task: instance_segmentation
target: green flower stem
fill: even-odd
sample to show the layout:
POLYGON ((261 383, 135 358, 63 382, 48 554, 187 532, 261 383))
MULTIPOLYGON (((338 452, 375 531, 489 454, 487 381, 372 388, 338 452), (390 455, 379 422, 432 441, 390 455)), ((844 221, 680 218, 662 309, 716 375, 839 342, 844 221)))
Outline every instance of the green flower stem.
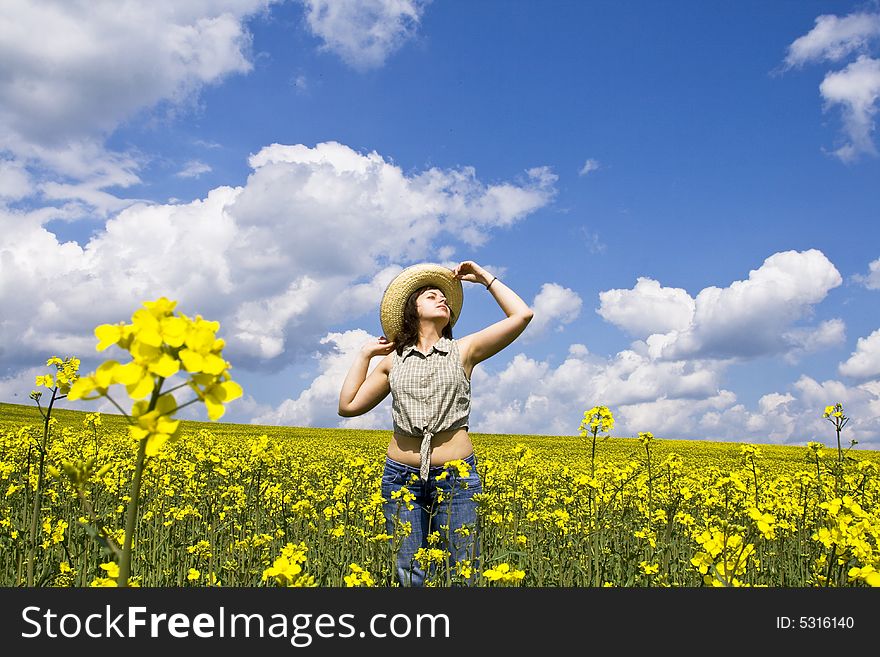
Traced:
POLYGON ((755 507, 759 509, 759 486, 757 474, 757 470, 754 455, 750 459, 750 463, 754 481, 755 485, 755 507))
POLYGON ((595 462, 596 442, 596 438, 598 431, 598 427, 592 431, 592 441, 591 460, 591 477, 595 477, 595 462))
POLYGON ((648 494, 648 524, 650 528, 653 522, 653 484, 652 479, 653 479, 651 463, 651 455, 649 446, 646 442, 645 446, 648 478, 647 480, 648 494))
MULTIPOLYGON (((140 439, 139 444, 136 465, 131 487, 131 491, 126 514, 126 524, 123 548, 119 566, 119 575, 117 581, 117 587, 127 587, 131 569, 131 556, 132 542, 137 520, 138 502, 144 465, 146 457, 146 446, 149 436, 140 439)), ((152 394, 147 412, 154 410, 160 395, 163 378, 159 378, 152 394)))
POLYGON ((138 451, 135 471, 132 483, 130 497, 127 508, 125 533, 122 553, 119 565, 119 574, 116 586, 127 587, 131 569, 131 557, 132 539, 136 523, 138 502, 145 456, 147 437, 139 441, 138 451))
POLYGON ((56 399, 58 387, 55 387, 47 411, 44 415, 44 430, 42 443, 39 447, 38 481, 33 504, 29 535, 27 569, 27 587, 34 587, 34 565, 36 554, 36 536, 39 525, 44 479, 45 461, 47 452, 49 432, 49 424, 53 405, 56 399))

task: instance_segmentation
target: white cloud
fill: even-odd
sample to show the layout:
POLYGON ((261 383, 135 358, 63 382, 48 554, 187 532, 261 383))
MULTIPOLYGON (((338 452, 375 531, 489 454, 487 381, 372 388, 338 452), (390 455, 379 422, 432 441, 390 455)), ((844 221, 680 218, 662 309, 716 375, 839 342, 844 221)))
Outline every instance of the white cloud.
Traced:
MULTIPOLYGON (((215 2, 108 0, 80 3, 53 1, 35 3, 24 0, 9 0, 4 3, 4 19, 0 24, 0 140, 20 165, 48 170, 63 179, 50 191, 55 199, 63 194, 91 203, 94 199, 79 194, 81 182, 91 191, 136 183, 140 162, 129 155, 107 151, 103 141, 121 124, 145 110, 190 104, 203 86, 219 82, 229 75, 251 71, 250 53, 251 37, 244 24, 249 18, 266 9, 274 0, 219 0, 215 2)), ((109 209, 99 201, 99 209, 109 209)))
POLYGON ((877 154, 872 139, 874 124, 873 117, 877 111, 877 100, 880 95, 880 60, 862 56, 842 70, 827 74, 819 88, 828 108, 840 105, 842 109, 844 128, 849 141, 834 151, 841 160, 851 162, 861 154, 877 154))
POLYGON ((21 163, 12 160, 0 159, 0 199, 17 200, 28 196, 32 193, 33 189, 32 183, 29 175, 21 163))
POLYGON ((866 275, 858 275, 853 276, 853 280, 858 283, 869 289, 875 290, 880 289, 880 258, 869 263, 869 273, 866 275))
MULTIPOLYGON (((687 327, 675 329, 663 334, 656 333, 645 339, 651 354, 656 357, 675 359, 688 358, 751 358, 764 355, 781 354, 838 341, 842 325, 835 322, 822 326, 817 332, 805 332, 795 326, 795 322, 809 316, 813 306, 823 300, 831 289, 842 284, 841 276, 831 262, 820 251, 813 249, 801 252, 791 251, 776 253, 765 260, 761 267, 750 272, 748 280, 734 282, 727 288, 710 287, 702 290, 694 301, 693 319, 687 327)), ((681 302, 672 308, 682 308, 681 302)))
POLYGON ((586 160, 579 172, 579 176, 585 176, 601 168, 600 163, 596 160, 591 158, 586 160))
POLYGON ((837 61, 854 52, 866 50, 871 40, 880 36, 880 14, 858 13, 839 18, 833 15, 821 15, 815 19, 815 27, 807 34, 796 39, 789 47, 785 61, 787 66, 791 67, 814 61, 823 60, 837 61))
POLYGON ((789 393, 782 394, 776 393, 769 393, 764 395, 760 398, 758 403, 760 411, 766 415, 795 400, 795 398, 789 393))
POLYGON ((487 433, 517 433, 547 435, 576 435, 584 410, 596 404, 609 405, 616 419, 614 436, 635 436, 640 431, 652 431, 658 438, 791 444, 804 445, 812 439, 836 447, 835 431, 821 416, 826 404, 841 401, 852 419, 843 437, 845 448, 854 437, 863 449, 880 449, 880 381, 873 380, 851 388, 838 381, 818 382, 804 375, 784 392, 766 392, 753 410, 738 402, 735 394, 719 386, 725 366, 717 362, 654 361, 627 350, 606 361, 592 356, 580 345, 573 345, 568 356, 558 367, 517 354, 500 372, 487 371, 482 364, 474 370, 471 431, 487 433))
POLYGON ((184 168, 175 174, 177 177, 186 178, 197 178, 204 174, 212 171, 212 167, 206 163, 196 160, 192 160, 187 162, 184 168))
POLYGON ((178 301, 180 310, 220 321, 228 357, 238 368, 279 368, 312 351, 319 338, 340 322, 352 320, 377 307, 384 287, 402 267, 447 244, 469 238, 477 243, 550 201, 553 195, 552 177, 534 174, 521 186, 510 183, 482 184, 471 169, 449 170, 434 169, 409 175, 376 153, 362 154, 336 142, 311 147, 274 145, 261 150, 250 159, 254 170, 243 187, 217 187, 203 199, 184 204, 136 204, 111 217, 84 247, 74 242, 62 243, 42 226, 52 218, 63 217, 63 211, 50 208, 30 213, 0 209, 0 346, 0 366, 21 367, 47 356, 47 346, 94 355, 93 327, 100 323, 127 320, 140 302, 164 295, 178 301))
POLYGON ((582 300, 578 294, 572 290, 555 283, 545 283, 535 297, 531 305, 535 315, 522 336, 524 340, 532 340, 538 337, 554 325, 560 330, 579 316, 582 305, 582 300))
POLYGON ((389 56, 396 51, 415 35, 425 7, 431 0, 361 0, 357 2, 335 2, 331 0, 301 0, 305 6, 307 22, 312 33, 324 42, 323 48, 333 52, 354 69, 363 70, 381 67, 389 56))
POLYGON ((819 323, 818 327, 798 327, 784 332, 782 338, 784 343, 789 344, 792 348, 785 356, 789 362, 796 363, 803 354, 816 352, 826 348, 842 344, 845 340, 845 323, 839 317, 819 323))
POLYGON ((28 142, 54 146, 76 135, 104 135, 143 108, 165 100, 182 101, 204 84, 215 82, 229 74, 247 72, 252 67, 247 57, 251 39, 243 24, 245 18, 269 6, 265 0, 227 0, 184 3, 168 0, 149 2, 107 0, 84 3, 54 2, 31 3, 26 0, 8 0, 4 5, 6 19, 0 31, 0 62, 4 74, 0 79, 0 116, 5 129, 28 142))
POLYGON ((874 124, 873 118, 877 111, 877 100, 880 95, 880 60, 871 57, 872 47, 880 36, 880 13, 855 13, 841 18, 831 15, 822 15, 817 18, 815 27, 807 34, 797 39, 790 45, 785 61, 785 69, 816 61, 830 61, 839 62, 849 55, 858 54, 857 60, 850 62, 844 69, 828 72, 819 88, 826 111, 836 107, 841 108, 845 142, 832 152, 844 162, 853 162, 862 154, 875 155, 877 151, 872 139, 874 124))
POLYGON ((866 337, 859 338, 855 350, 847 361, 839 365, 839 373, 844 376, 848 376, 860 379, 874 377, 880 377, 880 328, 866 337))
MULTIPOLYGON (((472 378, 474 392, 471 430, 481 432, 501 433, 505 432, 568 435, 575 435, 584 411, 597 403, 613 406, 619 410, 634 409, 633 422, 627 421, 625 412, 616 428, 620 435, 647 430, 640 422, 644 422, 649 404, 675 402, 689 408, 699 401, 712 406, 731 394, 718 389, 718 378, 722 367, 714 363, 674 361, 655 362, 633 351, 626 350, 607 360, 590 354, 584 345, 573 345, 564 361, 554 369, 549 362, 537 361, 519 353, 500 371, 492 373, 490 360, 476 367, 472 378)), ((668 418, 661 421, 659 413, 653 425, 669 423, 668 418)))
POLYGON ((663 287, 658 282, 646 277, 639 277, 635 286, 632 290, 613 289, 599 293, 600 307, 595 311, 604 319, 636 337, 646 337, 653 334, 684 330, 692 323, 695 310, 695 301, 684 289, 663 287))

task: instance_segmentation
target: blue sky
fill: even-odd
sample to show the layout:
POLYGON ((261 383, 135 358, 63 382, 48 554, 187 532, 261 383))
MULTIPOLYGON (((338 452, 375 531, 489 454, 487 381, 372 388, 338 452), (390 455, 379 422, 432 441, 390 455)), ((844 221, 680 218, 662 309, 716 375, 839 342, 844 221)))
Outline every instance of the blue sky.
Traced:
MULTIPOLYGON (((880 5, 876 2, 640 2, 220 0, 195 3, 7 2, 0 18, 0 400, 24 403, 48 356, 77 355, 87 371, 98 365, 93 327, 127 319, 142 301, 167 295, 184 312, 219 320, 233 374, 246 395, 230 405, 224 421, 390 429, 390 399, 359 419, 336 415, 339 388, 358 346, 379 333, 378 304, 386 283, 409 263, 476 261, 501 278, 535 308, 536 318, 517 342, 475 369, 471 431, 576 435, 584 409, 603 403, 615 412, 617 436, 651 430, 657 437, 782 443, 836 442, 823 406, 841 401, 852 419, 844 432, 863 448, 880 449, 880 245, 876 115, 880 93, 880 5)), ((467 284, 458 337, 503 317, 482 287, 467 284)))

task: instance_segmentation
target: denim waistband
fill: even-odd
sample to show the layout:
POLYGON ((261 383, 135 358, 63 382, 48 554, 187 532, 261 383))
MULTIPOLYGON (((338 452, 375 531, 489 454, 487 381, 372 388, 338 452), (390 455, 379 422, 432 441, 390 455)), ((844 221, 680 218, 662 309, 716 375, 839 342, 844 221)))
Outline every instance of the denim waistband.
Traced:
MULTIPOLYGON (((417 474, 420 472, 419 466, 412 466, 392 459, 386 455, 385 463, 390 466, 407 470, 417 474)), ((473 451, 470 455, 461 460, 466 461, 470 466, 475 466, 476 460, 476 456, 473 451)), ((444 465, 438 465, 434 466, 430 466, 429 471, 439 471, 443 469, 444 465)))

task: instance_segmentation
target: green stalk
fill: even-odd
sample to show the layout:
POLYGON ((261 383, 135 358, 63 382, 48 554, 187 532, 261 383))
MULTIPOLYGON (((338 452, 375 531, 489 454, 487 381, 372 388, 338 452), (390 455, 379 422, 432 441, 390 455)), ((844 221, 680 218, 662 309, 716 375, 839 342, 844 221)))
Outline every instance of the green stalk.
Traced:
POLYGON ((842 452, 840 440, 841 426, 838 424, 836 424, 837 443, 838 449, 839 462, 842 463, 843 458, 842 457, 842 452))
POLYGON ((652 527, 653 519, 653 491, 652 478, 651 457, 649 445, 645 443, 648 478, 648 482, 649 512, 648 516, 649 520, 649 527, 652 527))
POLYGON ((131 569, 131 561, 132 539, 136 523, 138 504, 138 500, 145 457, 146 442, 148 438, 144 438, 139 443, 135 472, 133 478, 130 497, 127 507, 125 533, 122 555, 119 564, 119 574, 116 586, 127 587, 131 569))
POLYGON ((44 417, 44 427, 43 440, 39 450, 38 480, 32 510, 31 523, 29 533, 27 569, 27 587, 34 587, 34 563, 36 555, 36 537, 40 516, 44 479, 45 460, 47 452, 49 432, 49 425, 52 408, 56 399, 57 387, 53 391, 47 411, 44 417))
MULTIPOLYGON (((130 497, 127 507, 125 533, 122 555, 119 564, 119 575, 117 581, 117 587, 127 587, 131 571, 131 557, 132 541, 137 519, 138 501, 141 486, 142 474, 146 457, 145 453, 148 436, 139 441, 138 451, 134 476, 132 481, 130 497)), ((164 379, 160 378, 153 391, 147 411, 153 411, 160 396, 161 386, 164 379)))

